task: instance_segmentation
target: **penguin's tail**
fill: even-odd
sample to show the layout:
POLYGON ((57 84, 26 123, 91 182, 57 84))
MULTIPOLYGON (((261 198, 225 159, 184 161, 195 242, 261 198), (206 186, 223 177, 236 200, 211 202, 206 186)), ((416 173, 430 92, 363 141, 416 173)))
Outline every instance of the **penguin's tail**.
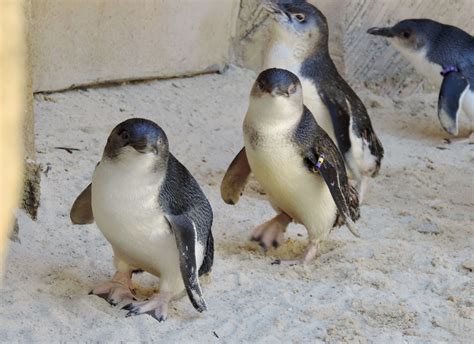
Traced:
POLYGON ((214 251, 214 244, 212 232, 210 229, 207 241, 206 249, 203 261, 200 268, 198 272, 199 276, 210 273, 213 265, 214 251))
POLYGON ((365 139, 368 144, 369 149, 371 154, 375 159, 375 166, 371 172, 371 177, 374 177, 378 175, 381 166, 381 162, 383 158, 384 154, 384 150, 383 146, 381 142, 371 127, 370 130, 366 129, 364 133, 365 139))

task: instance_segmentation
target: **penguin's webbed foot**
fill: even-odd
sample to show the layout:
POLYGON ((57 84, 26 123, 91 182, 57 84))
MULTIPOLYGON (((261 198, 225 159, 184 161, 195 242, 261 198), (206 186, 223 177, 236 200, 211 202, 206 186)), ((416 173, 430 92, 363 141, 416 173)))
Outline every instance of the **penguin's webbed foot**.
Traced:
POLYGON ((279 259, 272 261, 271 265, 282 265, 291 266, 300 265, 304 265, 312 261, 316 256, 319 250, 319 244, 317 243, 310 243, 303 254, 299 259, 287 260, 281 260, 279 259))
POLYGON ((140 302, 136 302, 125 305, 122 309, 129 311, 125 316, 128 317, 143 314, 147 314, 151 316, 159 322, 163 322, 167 319, 168 306, 170 299, 171 301, 172 294, 163 292, 154 296, 149 300, 140 302))
POLYGON ((123 272, 117 271, 111 281, 107 282, 96 287, 88 293, 91 295, 96 295, 104 299, 113 306, 115 306, 120 302, 124 300, 136 300, 132 291, 131 272, 123 272))
POLYGON ((451 138, 447 138, 443 140, 443 143, 448 144, 468 144, 466 145, 474 144, 474 132, 473 132, 467 137, 461 137, 451 138))
POLYGON ((283 243, 285 239, 284 235, 286 231, 287 226, 292 220, 289 216, 284 213, 281 213, 270 220, 256 227, 253 231, 251 236, 251 240, 259 243, 259 244, 265 251, 272 247, 278 247, 283 243))

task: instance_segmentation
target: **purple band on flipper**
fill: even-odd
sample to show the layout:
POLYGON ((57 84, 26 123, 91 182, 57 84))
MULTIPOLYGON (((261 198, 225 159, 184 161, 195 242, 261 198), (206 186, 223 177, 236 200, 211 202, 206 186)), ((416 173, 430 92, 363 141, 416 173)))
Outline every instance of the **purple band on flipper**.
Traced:
POLYGON ((452 72, 457 72, 459 71, 457 67, 453 66, 446 66, 448 67, 443 67, 442 71, 440 73, 443 77, 447 75, 452 72))
POLYGON ((320 168, 324 160, 324 154, 321 154, 318 160, 318 161, 315 166, 316 166, 317 169, 321 169, 320 168))

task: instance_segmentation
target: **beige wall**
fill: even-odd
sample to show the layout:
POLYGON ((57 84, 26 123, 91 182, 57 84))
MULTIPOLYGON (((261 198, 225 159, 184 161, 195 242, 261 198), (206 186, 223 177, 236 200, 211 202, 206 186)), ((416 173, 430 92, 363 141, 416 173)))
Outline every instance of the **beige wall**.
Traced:
POLYGON ((32 5, 31 29, 32 33, 31 44, 33 76, 33 88, 34 92, 57 90, 79 85, 121 80, 190 75, 202 72, 220 70, 228 63, 231 46, 231 38, 237 16, 239 0, 120 0, 116 1, 104 0, 33 0, 32 5))

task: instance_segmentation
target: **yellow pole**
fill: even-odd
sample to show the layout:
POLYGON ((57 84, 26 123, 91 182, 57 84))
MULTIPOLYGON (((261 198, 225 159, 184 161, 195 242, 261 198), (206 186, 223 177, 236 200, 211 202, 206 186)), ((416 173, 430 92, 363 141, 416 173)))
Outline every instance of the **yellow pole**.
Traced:
POLYGON ((22 120, 25 109, 25 88, 26 42, 24 0, 0 0, 0 277, 3 276, 4 261, 7 249, 8 235, 13 225, 14 211, 18 204, 23 176, 22 120))

